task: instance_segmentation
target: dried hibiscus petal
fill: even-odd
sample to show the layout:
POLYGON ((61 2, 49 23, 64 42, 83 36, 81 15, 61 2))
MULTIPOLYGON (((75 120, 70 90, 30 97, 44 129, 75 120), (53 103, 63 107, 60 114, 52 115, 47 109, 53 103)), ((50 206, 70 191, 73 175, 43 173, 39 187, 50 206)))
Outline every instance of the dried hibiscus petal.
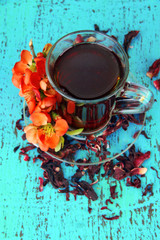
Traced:
MULTIPOLYGON (((150 139, 150 136, 149 138, 147 134, 143 129, 143 132, 142 130, 140 134, 144 136, 146 139, 150 139)), ((134 133, 133 138, 135 139, 137 136, 139 132, 140 131, 138 131, 134 133)))
POLYGON ((93 208, 89 207, 88 208, 89 215, 91 213, 92 209, 93 208))
POLYGON ((109 199, 106 199, 105 203, 106 203, 107 206, 108 204, 108 202, 112 204, 114 203, 109 199))
POLYGON ((39 177, 40 184, 39 187, 40 192, 43 191, 43 178, 39 177))
POLYGON ((26 140, 26 133, 25 133, 21 136, 22 140, 26 140))
POLYGON ((64 178, 63 172, 60 166, 57 162, 52 162, 54 161, 50 160, 47 162, 43 162, 41 166, 41 168, 45 170, 47 172, 48 176, 48 178, 54 188, 65 188, 69 185, 68 180, 64 178))
POLYGON ((84 177, 85 172, 80 170, 81 169, 77 169, 76 173, 71 177, 71 181, 74 182, 78 182, 83 175, 84 177))
POLYGON ((156 89, 159 90, 160 90, 160 79, 153 81, 153 83, 156 89))
POLYGON ((29 161, 30 159, 30 158, 27 153, 21 152, 20 151, 19 155, 23 155, 24 157, 24 161, 29 161))
POLYGON ((140 31, 130 31, 129 33, 125 35, 124 43, 123 44, 125 52, 126 50, 127 56, 128 54, 128 49, 133 38, 137 36, 139 32, 140 31))
POLYGON ((84 42, 83 37, 79 34, 78 34, 75 40, 75 42, 76 44, 84 42))
POLYGON ((96 24, 94 24, 94 27, 95 31, 100 31, 100 29, 98 25, 96 24))
POLYGON ((143 175, 147 172, 147 168, 135 168, 130 171, 130 176, 139 175, 143 175))
POLYGON ((22 124, 21 126, 21 121, 23 121, 23 118, 22 118, 16 121, 16 127, 18 130, 22 130, 23 128, 22 124))
POLYGON ((114 127, 111 125, 110 125, 104 130, 103 134, 104 136, 108 136, 115 132, 116 131, 120 128, 122 127, 123 121, 122 119, 118 119, 115 124, 114 127))
POLYGON ((158 175, 158 171, 153 167, 150 168, 155 171, 156 171, 157 178, 160 179, 160 177, 158 175))
POLYGON ((127 173, 125 172, 126 171, 118 167, 116 167, 115 169, 114 167, 114 171, 113 178, 115 178, 117 180, 121 180, 125 178, 127 175, 127 173))
POLYGON ((132 178, 127 178, 127 182, 126 185, 128 186, 132 186, 138 188, 142 187, 141 186, 141 180, 136 176, 134 177, 136 177, 133 181, 132 178))
POLYGON ((97 31, 101 32, 106 34, 107 33, 111 30, 110 29, 104 30, 100 30, 99 26, 96 24, 94 24, 94 30, 97 31))
POLYGON ((120 216, 116 216, 118 215, 111 217, 106 217, 106 215, 102 215, 102 217, 106 220, 115 220, 119 219, 120 216))
POLYGON ((102 207, 101 206, 101 210, 107 210, 112 211, 106 206, 102 207))
POLYGON ((148 184, 145 188, 145 190, 142 195, 142 196, 146 196, 148 192, 149 194, 150 192, 150 196, 153 196, 153 184, 148 184))
POLYGON ((20 145, 19 145, 15 147, 13 151, 15 152, 19 149, 20 145))
POLYGON ((112 176, 114 172, 113 168, 114 164, 113 166, 113 161, 109 161, 105 163, 104 164, 103 166, 105 173, 100 175, 103 177, 105 177, 108 173, 110 177, 111 176, 112 176))
POLYGON ((156 76, 157 76, 160 70, 160 59, 156 59, 158 60, 155 60, 151 66, 149 68, 148 72, 145 74, 151 79, 156 76))
POLYGON ((88 198, 94 201, 98 199, 98 197, 92 186, 87 182, 85 181, 81 181, 77 183, 78 187, 82 190, 83 194, 88 198))
POLYGON ((142 134, 146 139, 150 139, 150 136, 149 138, 147 134, 144 130, 141 132, 141 136, 142 134))
POLYGON ((97 175, 100 171, 100 169, 101 165, 90 165, 88 168, 88 174, 91 181, 94 182, 94 177, 96 173, 97 175))
POLYGON ((49 182, 49 180, 47 179, 43 182, 43 186, 46 186, 49 182))
POLYGON ((111 198, 115 199, 115 198, 119 197, 117 196, 118 194, 118 192, 115 192, 116 186, 115 184, 114 186, 110 186, 110 190, 111 198))
POLYGON ((37 147, 31 144, 28 146, 24 147, 20 149, 21 151, 21 152, 25 153, 31 150, 36 148, 37 147))
POLYGON ((136 158, 135 156, 135 159, 133 161, 134 167, 137 168, 142 165, 142 163, 146 160, 150 158, 150 156, 151 152, 149 151, 147 151, 147 152, 143 154, 144 153, 139 152, 139 155, 138 153, 136 158))

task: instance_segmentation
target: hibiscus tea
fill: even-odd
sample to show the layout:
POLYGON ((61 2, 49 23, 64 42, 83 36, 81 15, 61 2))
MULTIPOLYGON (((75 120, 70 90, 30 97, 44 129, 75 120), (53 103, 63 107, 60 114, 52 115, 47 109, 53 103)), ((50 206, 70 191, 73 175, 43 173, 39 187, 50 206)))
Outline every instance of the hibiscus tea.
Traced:
POLYGON ((54 79, 56 79, 57 84, 60 88, 64 92, 73 97, 87 100, 100 98, 104 96, 113 89, 121 78, 123 74, 123 69, 120 61, 118 57, 109 49, 98 44, 90 43, 82 43, 74 46, 68 49, 61 54, 56 61, 54 67, 54 79))
POLYGON ((119 81, 123 79, 124 73, 124 69, 118 56, 112 51, 108 48, 96 43, 90 43, 84 42, 79 44, 73 45, 69 48, 68 48, 60 54, 54 64, 50 66, 51 79, 53 79, 54 83, 61 92, 66 96, 61 104, 63 106, 63 110, 59 109, 60 113, 67 121, 69 123, 70 129, 84 128, 83 133, 86 134, 90 134, 98 132, 104 128, 107 124, 110 118, 111 112, 115 102, 115 98, 114 91, 119 81), (76 106, 73 114, 67 111, 67 107, 68 101, 66 98, 72 99, 76 99, 76 106), (111 92, 113 97, 106 98, 111 92))

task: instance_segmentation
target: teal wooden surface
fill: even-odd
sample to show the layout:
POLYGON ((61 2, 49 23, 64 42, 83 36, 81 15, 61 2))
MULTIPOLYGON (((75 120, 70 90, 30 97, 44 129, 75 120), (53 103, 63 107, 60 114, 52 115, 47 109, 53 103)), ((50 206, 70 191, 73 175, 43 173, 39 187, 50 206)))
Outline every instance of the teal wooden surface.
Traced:
MULTIPOLYGON (((40 0, 31 1, 0 0, 0 97, 0 218, 0 239, 11 240, 42 240, 46 239, 67 240, 71 239, 78 240, 99 240, 107 239, 111 240, 160 239, 160 203, 159 199, 160 185, 160 180, 156 177, 156 173, 150 167, 155 167, 160 172, 160 93, 154 87, 151 80, 146 77, 146 73, 152 62, 160 57, 160 1, 138 0, 131 1, 119 0, 115 1, 95 0, 76 0, 40 0), (47 42, 54 43, 58 38, 71 31, 87 29, 93 30, 95 23, 99 25, 101 30, 110 28, 109 34, 118 36, 119 43, 123 43, 124 35, 131 30, 140 30, 140 34, 132 44, 133 48, 129 50, 130 71, 138 78, 140 83, 148 87, 153 91, 156 101, 147 115, 145 130, 152 139, 148 140, 140 135, 135 147, 143 152, 151 150, 151 158, 142 165, 149 169, 142 181, 142 187, 138 189, 126 186, 126 180, 117 181, 112 178, 103 179, 100 175, 100 181, 94 187, 99 197, 97 201, 89 203, 87 198, 79 196, 75 202, 73 195, 67 203, 64 195, 59 193, 48 184, 42 193, 38 191, 39 182, 38 177, 44 173, 40 168, 40 162, 32 163, 32 161, 26 162, 17 153, 12 152, 15 146, 24 144, 21 138, 21 133, 15 129, 16 120, 21 117, 22 100, 18 95, 18 90, 11 83, 12 74, 11 70, 15 62, 19 60, 21 49, 28 49, 29 39, 33 39, 36 53, 40 51, 47 42), (110 195, 109 184, 117 184, 118 198, 114 200, 112 208, 116 214, 122 214, 118 220, 108 221, 102 219, 102 212, 100 208, 105 205, 105 201, 110 195), (145 186, 153 182, 153 196, 142 196, 145 186), (88 214, 88 204, 92 207, 92 212, 88 214)), ((65 168, 66 175, 72 174, 73 168, 65 168)))

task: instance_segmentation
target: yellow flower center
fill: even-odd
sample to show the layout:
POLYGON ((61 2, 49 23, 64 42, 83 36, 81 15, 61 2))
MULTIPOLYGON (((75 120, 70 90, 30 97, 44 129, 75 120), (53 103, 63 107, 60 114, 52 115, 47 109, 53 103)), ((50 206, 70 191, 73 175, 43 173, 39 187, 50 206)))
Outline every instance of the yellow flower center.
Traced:
POLYGON ((31 63, 33 64, 29 66, 29 68, 32 72, 36 72, 36 64, 35 63, 31 63))
POLYGON ((43 133, 49 137, 51 137, 53 134, 54 132, 55 134, 55 130, 52 124, 50 123, 45 124, 47 125, 41 126, 41 129, 45 132, 43 133))
POLYGON ((24 97, 27 103, 33 99, 35 98, 35 93, 31 90, 28 90, 24 91, 24 97))

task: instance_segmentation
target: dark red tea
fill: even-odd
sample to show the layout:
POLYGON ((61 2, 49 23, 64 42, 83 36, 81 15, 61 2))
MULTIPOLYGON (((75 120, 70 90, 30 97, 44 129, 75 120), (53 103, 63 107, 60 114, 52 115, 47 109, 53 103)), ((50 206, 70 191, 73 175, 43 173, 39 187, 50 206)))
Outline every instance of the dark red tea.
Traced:
POLYGON ((122 77, 123 71, 119 58, 113 52, 106 48, 100 45, 92 43, 84 43, 82 44, 76 45, 70 48, 61 54, 56 61, 54 67, 54 77, 57 83, 61 89, 65 92, 74 97, 81 99, 95 99, 101 97, 113 89, 119 79, 122 77))

